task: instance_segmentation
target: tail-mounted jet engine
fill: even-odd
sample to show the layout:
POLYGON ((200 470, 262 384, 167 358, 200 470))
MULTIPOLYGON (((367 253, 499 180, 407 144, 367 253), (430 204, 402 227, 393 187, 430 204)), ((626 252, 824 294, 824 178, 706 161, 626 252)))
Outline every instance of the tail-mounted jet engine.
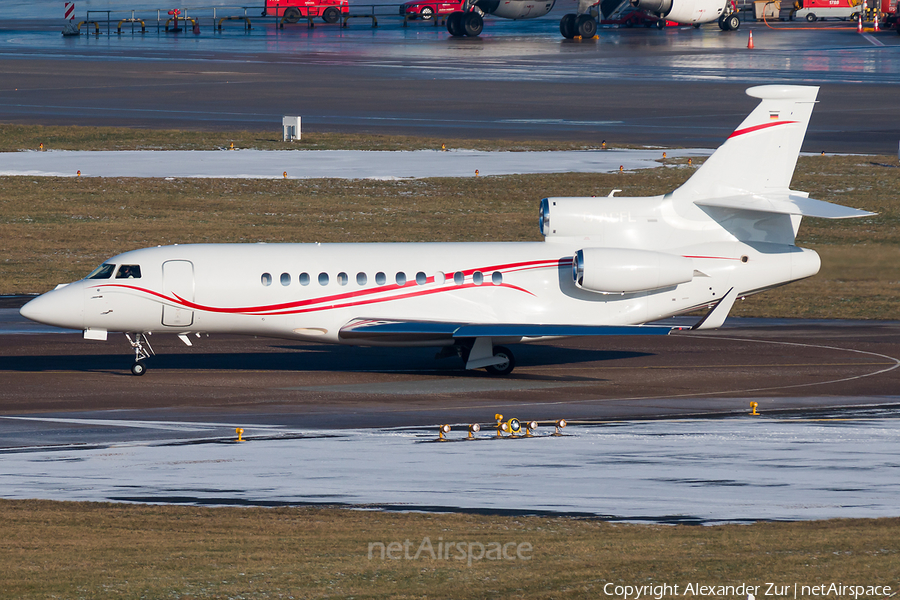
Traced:
POLYGON ((690 259, 670 254, 644 250, 616 248, 587 248, 576 251, 573 261, 573 277, 577 286, 588 291, 603 293, 632 293, 656 290, 671 287, 692 281, 694 272, 693 263, 690 259))

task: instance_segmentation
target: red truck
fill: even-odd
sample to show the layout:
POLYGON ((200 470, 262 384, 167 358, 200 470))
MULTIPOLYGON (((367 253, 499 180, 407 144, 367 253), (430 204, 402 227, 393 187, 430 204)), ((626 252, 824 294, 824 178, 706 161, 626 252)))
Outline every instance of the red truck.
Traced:
POLYGON ((263 16, 283 17, 287 23, 296 23, 302 18, 320 16, 324 22, 332 24, 337 23, 342 14, 349 14, 348 0, 266 0, 265 10, 263 16))

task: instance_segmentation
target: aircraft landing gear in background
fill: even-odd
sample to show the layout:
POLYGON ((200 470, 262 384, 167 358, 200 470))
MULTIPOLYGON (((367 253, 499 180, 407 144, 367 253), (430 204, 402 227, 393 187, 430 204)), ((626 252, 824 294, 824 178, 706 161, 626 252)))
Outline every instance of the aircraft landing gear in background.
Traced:
POLYGON ((732 13, 719 18, 718 23, 719 28, 724 31, 732 31, 737 30, 740 26, 740 19, 736 13, 732 13))
POLYGON ((447 29, 450 34, 455 37, 462 37, 466 36, 475 37, 479 36, 483 29, 483 18, 479 13, 474 11, 468 12, 457 11, 450 14, 447 20, 447 29))
POLYGON ((595 36, 597 29, 597 22, 591 14, 582 14, 577 17, 576 22, 576 28, 582 39, 591 39, 595 36))
POLYGON ((573 39, 576 34, 576 23, 577 15, 569 13, 563 16, 560 21, 560 32, 563 37, 567 39, 573 39))
POLYGON ((587 13, 580 15, 570 13, 563 16, 560 21, 560 32, 563 37, 567 39, 573 39, 576 35, 588 40, 596 35, 597 27, 597 21, 592 15, 587 13))
POLYGON ((128 333, 124 333, 135 353, 135 362, 131 368, 132 375, 141 376, 146 372, 146 367, 143 361, 151 356, 155 354, 145 333, 135 333, 133 338, 128 333))
POLYGON ((496 346, 493 350, 494 356, 497 357, 506 359, 505 362, 486 367, 487 372, 492 375, 497 375, 501 376, 510 374, 513 370, 515 366, 515 361, 514 356, 508 348, 501 346, 496 346))

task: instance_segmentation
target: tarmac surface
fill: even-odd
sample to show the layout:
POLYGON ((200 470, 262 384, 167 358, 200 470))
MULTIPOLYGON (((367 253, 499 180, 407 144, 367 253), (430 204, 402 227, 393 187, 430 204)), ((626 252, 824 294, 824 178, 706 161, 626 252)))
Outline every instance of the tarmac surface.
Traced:
POLYGON ((349 27, 294 25, 282 30, 260 21, 250 32, 234 27, 215 32, 210 15, 200 34, 130 33, 94 36, 62 37, 58 21, 0 20, 0 121, 36 124, 118 125, 161 128, 247 129, 279 134, 282 115, 302 115, 304 130, 443 136, 449 138, 548 139, 716 148, 757 103, 743 93, 751 84, 780 83, 822 85, 804 151, 895 153, 900 135, 895 93, 900 79, 900 37, 894 31, 860 34, 846 23, 764 25, 746 22, 738 32, 722 32, 715 26, 656 29, 601 29, 598 41, 566 41, 558 33, 558 19, 568 8, 560 5, 547 17, 525 22, 489 18, 481 38, 451 39, 444 28, 418 22, 407 28, 385 18, 376 30, 355 19, 349 27), (755 50, 746 49, 748 30, 754 32, 755 50))
MULTIPOLYGON (((49 328, 18 323, 5 308, 4 335, 0 335, 0 414, 137 420, 200 421, 274 425, 310 429, 429 427, 444 423, 487 422, 498 412, 524 419, 586 421, 745 414, 754 400, 762 411, 812 411, 842 407, 892 406, 900 404, 900 322, 732 319, 726 328, 710 333, 677 333, 664 338, 587 338, 513 346, 518 365, 511 377, 495 378, 482 371, 463 371, 458 359, 435 359, 433 350, 424 348, 363 348, 323 345, 300 345, 285 341, 229 336, 204 337, 188 348, 172 335, 152 339, 157 355, 147 361, 148 374, 135 378, 128 370, 133 359, 124 336, 114 336, 107 343, 87 341, 73 333, 38 333, 49 328)), ((23 421, 15 426, 0 424, 0 447, 86 442, 83 429, 23 421)), ((90 430, 91 442, 123 435, 122 428, 113 428, 102 435, 90 430)), ((145 433, 162 439, 183 434, 168 432, 145 433)))

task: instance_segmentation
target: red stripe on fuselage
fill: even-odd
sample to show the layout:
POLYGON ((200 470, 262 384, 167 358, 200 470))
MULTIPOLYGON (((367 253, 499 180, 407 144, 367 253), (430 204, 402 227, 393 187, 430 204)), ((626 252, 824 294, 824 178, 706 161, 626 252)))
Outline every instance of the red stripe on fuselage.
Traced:
MULTIPOLYGON (((359 290, 317 298, 278 304, 258 306, 229 308, 200 305, 177 296, 171 297, 155 291, 137 286, 115 283, 99 284, 91 287, 113 287, 129 289, 149 294, 170 303, 191 309, 217 313, 263 315, 275 315, 296 314, 384 302, 455 290, 482 287, 474 282, 378 298, 370 298, 356 302, 344 302, 342 301, 373 295, 393 292, 407 288, 421 287, 412 279, 402 286, 394 284, 367 290, 359 290), (312 306, 324 304, 326 306, 312 306)), ((497 271, 512 272, 562 266, 571 264, 571 259, 548 259, 488 266, 460 271, 467 277, 478 271, 486 272, 497 271)), ((486 282, 485 287, 502 287, 516 290, 533 296, 534 294, 523 288, 509 284, 494 285, 486 282)), ((427 278, 426 283, 434 283, 434 276, 427 278)), ((452 280, 452 272, 447 274, 447 279, 452 280)))

